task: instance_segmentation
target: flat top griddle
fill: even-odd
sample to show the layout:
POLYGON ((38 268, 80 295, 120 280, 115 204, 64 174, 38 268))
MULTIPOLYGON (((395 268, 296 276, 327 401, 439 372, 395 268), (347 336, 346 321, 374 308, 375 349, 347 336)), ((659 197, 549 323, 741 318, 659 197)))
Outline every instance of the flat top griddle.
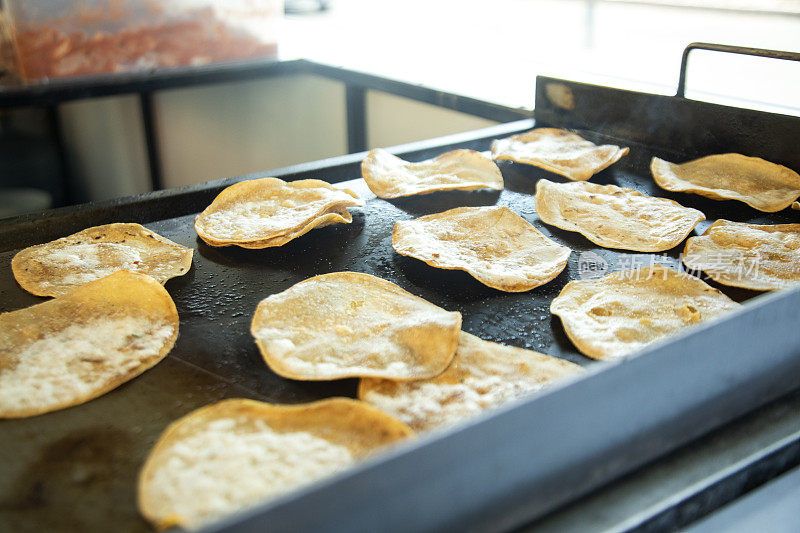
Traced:
MULTIPOLYGON (((611 271, 650 264, 650 255, 599 248, 580 235, 542 224, 536 216, 532 197, 537 179, 564 180, 558 176, 528 165, 499 161, 505 181, 505 191, 447 192, 390 201, 375 198, 360 179, 359 157, 347 156, 312 167, 295 167, 278 173, 286 179, 319 178, 343 182, 368 200, 365 207, 352 209, 353 223, 318 229, 281 247, 258 250, 209 247, 196 236, 192 219, 231 180, 165 195, 153 194, 128 203, 89 206, 5 222, 0 240, 7 245, 0 255, 0 311, 16 310, 44 301, 20 289, 9 270, 12 256, 23 247, 112 220, 144 222, 147 227, 176 242, 195 249, 193 266, 185 276, 171 280, 165 286, 175 301, 180 317, 180 336, 174 349, 163 362, 130 382, 87 404, 27 419, 0 421, 0 529, 16 531, 114 529, 120 531, 146 531, 150 529, 135 510, 136 475, 150 448, 165 426, 193 409, 229 397, 245 397, 280 403, 306 402, 332 396, 355 396, 357 381, 305 382, 284 379, 271 372, 262 360, 248 329, 257 302, 313 275, 348 270, 369 273, 388 280, 446 309, 462 312, 464 330, 491 341, 535 350, 586 366, 600 365, 580 354, 566 337, 559 320, 548 312, 550 303, 568 281, 579 278, 578 258, 582 252, 593 251, 609 263, 611 271), (397 255, 390 246, 393 223, 458 206, 506 205, 549 237, 574 251, 564 272, 544 286, 522 293, 506 293, 485 287, 464 272, 435 269, 417 260, 397 255)), ((649 146, 578 128, 577 132, 596 142, 618 142, 631 147, 631 154, 591 180, 596 183, 611 183, 674 200, 704 212, 708 219, 694 231, 698 234, 717 218, 754 223, 788 223, 800 220, 798 212, 760 213, 741 203, 709 200, 696 195, 670 193, 657 188, 647 168, 653 155, 681 161, 693 155, 649 146)), ((458 146, 487 151, 492 139, 531 129, 532 120, 493 128, 455 142, 450 139, 405 154, 411 160, 424 159, 458 146)), ((716 285, 726 294, 741 302, 760 293, 716 285)), ((657 258, 659 262, 678 268, 681 246, 657 258)))

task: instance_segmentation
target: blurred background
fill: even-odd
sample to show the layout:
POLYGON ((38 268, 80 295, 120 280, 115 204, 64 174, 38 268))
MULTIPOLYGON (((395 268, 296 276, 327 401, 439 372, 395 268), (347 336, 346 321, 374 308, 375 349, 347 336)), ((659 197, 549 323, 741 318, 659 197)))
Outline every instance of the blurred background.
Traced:
MULTIPOLYGON (((40 91, 59 84, 92 84, 93 71, 102 73, 102 83, 134 73, 169 73, 178 66, 208 69, 228 61, 255 60, 280 63, 303 58, 492 102, 511 108, 532 109, 536 75, 541 74, 661 94, 675 94, 682 50, 689 42, 702 41, 800 52, 800 0, 495 0, 491 1, 419 0, 240 0, 224 2, 209 0, 108 0, 89 2, 37 0, 1 3, 5 79, 0 95, 40 91)), ((146 93, 147 114, 142 114, 143 96, 136 90, 104 97, 90 96, 28 107, 8 97, 0 111, 0 216, 68 204, 136 194, 153 189, 147 150, 157 150, 160 164, 158 186, 169 188, 251 173, 348 153, 346 83, 319 74, 278 72, 256 79, 224 79, 146 93), (146 129, 156 129, 148 146, 146 129)), ((687 97, 800 116, 800 63, 697 51, 689 63, 687 97)), ((364 148, 388 146, 489 126, 494 121, 371 88, 365 92, 364 148)))

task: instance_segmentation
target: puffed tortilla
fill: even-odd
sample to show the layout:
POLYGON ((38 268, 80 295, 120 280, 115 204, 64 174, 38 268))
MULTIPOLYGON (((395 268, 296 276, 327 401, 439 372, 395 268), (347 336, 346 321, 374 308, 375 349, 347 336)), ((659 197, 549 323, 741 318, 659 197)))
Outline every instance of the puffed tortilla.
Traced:
POLYGON ((735 153, 727 153, 707 156, 681 164, 671 163, 655 157, 651 162, 651 171, 657 184, 665 190, 680 192, 693 193, 716 200, 737 200, 745 203, 758 210, 765 212, 775 212, 789 207, 800 195, 800 174, 788 168, 756 157, 749 157, 735 153))
POLYGON ((761 291, 777 290, 796 286, 800 281, 800 224, 760 225, 734 222, 720 219, 710 226, 702 236, 689 238, 683 254, 683 262, 690 269, 704 272, 715 281, 725 285, 761 291))
POLYGON ((393 283, 367 274, 351 272, 336 272, 309 278, 280 293, 267 297, 258 304, 251 326, 251 332, 266 363, 274 372, 284 377, 301 380, 328 380, 352 377, 379 377, 398 380, 429 378, 439 374, 447 368, 456 350, 461 322, 461 313, 449 312, 405 291, 393 283))
POLYGON ((492 155, 495 160, 508 160, 535 166, 560 175, 574 181, 584 181, 618 161, 622 157, 628 154, 630 148, 613 145, 597 145, 573 133, 564 130, 552 128, 539 128, 504 139, 495 140, 492 145, 492 155))
POLYGON ((419 259, 436 268, 463 270, 485 285, 502 291, 519 292, 530 290, 554 279, 566 266, 571 250, 550 240, 524 219, 506 207, 462 207, 408 221, 400 221, 395 224, 392 236, 392 246, 399 254, 419 259))
POLYGON ((493 408, 518 397, 534 393, 563 378, 575 375, 583 370, 580 366, 558 358, 548 356, 537 352, 486 341, 468 333, 461 332, 458 348, 453 361, 445 372, 432 379, 404 382, 381 379, 362 379, 359 385, 358 397, 404 422, 416 431, 425 431, 459 422, 485 410, 493 408))
POLYGON ((379 198, 390 199, 415 195, 428 194, 440 191, 489 189, 503 190, 504 186, 502 174, 494 162, 479 152, 465 149, 460 149, 444 153, 432 159, 414 163, 408 162, 382 149, 373 149, 367 155, 361 164, 362 176, 368 186, 379 198))
POLYGON ((175 305, 166 290, 152 278, 143 274, 121 271, 76 288, 68 294, 34 306, 0 315, 0 418, 21 418, 49 412, 84 403, 100 396, 137 376, 163 359, 172 348, 178 335, 179 320, 175 305))
POLYGON ((175 243, 136 223, 114 223, 89 228, 68 236, 46 243, 25 248, 16 254, 11 263, 13 275, 22 288, 35 295, 56 297, 66 294, 76 287, 122 270, 147 274, 163 285, 170 278, 184 275, 191 267, 193 250, 175 243))
POLYGON ((141 514, 158 529, 177 527, 196 529, 214 520, 288 493, 345 469, 381 448, 413 435, 413 431, 403 423, 363 402, 341 397, 300 405, 277 405, 246 399, 227 400, 196 410, 173 423, 165 430, 151 451, 140 473, 138 485, 138 504, 141 514))
POLYGON ((536 212, 543 222, 565 230, 579 232, 592 242, 602 247, 647 252, 656 252, 668 250, 680 244, 701 220, 705 220, 705 215, 698 210, 685 207, 672 200, 648 196, 636 190, 609 185, 600 185, 588 182, 556 183, 541 178, 536 185, 535 202, 536 212))
POLYGON ((364 206, 364 202, 352 190, 336 188, 324 181, 313 179, 286 182, 277 178, 268 177, 240 182, 224 189, 195 220, 195 228, 200 238, 208 244, 217 247, 235 245, 246 248, 264 248, 282 245, 316 228, 336 223, 350 223, 353 217, 347 212, 346 207, 364 206))
POLYGON ((343 223, 349 224, 353 221, 352 214, 346 209, 342 208, 341 210, 328 213, 322 216, 316 218, 301 228, 280 236, 248 243, 241 243, 237 246, 250 249, 261 249, 271 247, 281 246, 300 236, 305 234, 314 229, 321 228, 332 224, 343 223))
POLYGON ((659 265, 613 273, 596 280, 572 280, 551 303, 551 312, 560 317, 568 337, 583 354, 595 359, 610 360, 624 356, 683 329, 737 308, 738 304, 719 291, 693 276, 659 265))

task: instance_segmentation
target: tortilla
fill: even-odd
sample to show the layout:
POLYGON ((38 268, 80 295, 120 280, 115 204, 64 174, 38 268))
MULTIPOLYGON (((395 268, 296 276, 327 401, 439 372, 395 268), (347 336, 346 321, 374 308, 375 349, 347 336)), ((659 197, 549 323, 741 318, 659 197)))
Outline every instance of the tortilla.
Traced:
POLYGON ((732 153, 707 156, 681 164, 675 164, 654 157, 651 162, 651 171, 657 184, 665 190, 692 193, 716 200, 737 200, 745 203, 758 210, 766 212, 775 212, 789 207, 800 195, 800 175, 791 169, 759 158, 732 153))
POLYGON ((16 418, 37 415, 84 403, 98 397, 137 376, 163 359, 172 348, 177 338, 179 322, 175 305, 166 290, 152 278, 143 274, 121 271, 76 288, 64 296, 25 309, 0 314, 0 418, 16 418))
POLYGON ((324 181, 311 179, 286 182, 277 178, 263 178, 240 182, 223 190, 214 200, 195 220, 195 228, 198 234, 207 244, 217 247, 235 245, 246 248, 262 248, 280 246, 316 228, 337 223, 348 223, 353 220, 346 207, 363 206, 364 202, 352 190, 336 188, 324 181))
POLYGON ((301 380, 329 380, 350 377, 379 377, 398 380, 430 378, 444 371, 452 359, 456 349, 461 322, 461 313, 449 312, 407 292, 391 282, 366 274, 351 272, 336 272, 309 278, 280 293, 268 297, 259 303, 251 324, 251 332, 267 365, 275 372, 284 377, 301 380))
POLYGON ((495 160, 509 160, 538 167, 563 176, 574 181, 584 181, 618 161, 622 157, 628 154, 630 148, 613 145, 597 145, 575 134, 564 130, 552 128, 539 128, 504 139, 495 140, 492 145, 492 153, 495 160))
POLYGON ((737 308, 739 304, 697 278, 660 265, 613 273, 596 280, 571 281, 551 303, 551 312, 560 317, 568 337, 583 354, 595 359, 615 359, 633 352, 683 329, 737 308))
POLYGON ((312 229, 320 228, 337 223, 351 223, 353 219, 352 216, 347 209, 342 208, 341 210, 329 213, 315 219, 305 226, 286 234, 268 239, 246 243, 242 243, 238 245, 243 248, 254 249, 261 249, 269 247, 281 246, 289 242, 297 237, 309 232, 312 229))
POLYGON ((26 248, 17 253, 12 260, 12 271, 15 278, 23 289, 38 296, 61 296, 79 286, 121 270, 146 274, 162 284, 174 277, 184 275, 191 267, 193 250, 175 243, 136 223, 114 223, 89 228, 74 234, 47 243, 26 248))
POLYGON ((685 207, 671 200, 648 196, 636 190, 609 185, 600 185, 586 182, 566 183, 556 183, 542 179, 537 182, 535 198, 536 211, 543 222, 565 230, 579 232, 592 242, 603 247, 648 252, 667 251, 681 243, 700 221, 705 220, 704 214, 697 210, 685 207))
POLYGON ((776 290, 795 286, 800 280, 800 224, 760 225, 718 220, 706 230, 702 236, 689 238, 683 254, 683 262, 690 269, 704 272, 717 282, 726 285, 761 291, 776 290))
POLYGON ((583 370, 580 366, 558 358, 548 356, 537 352, 486 341, 468 333, 461 332, 458 348, 452 363, 444 373, 432 379, 404 382, 379 379, 361 379, 358 391, 358 397, 404 422, 417 431, 425 431, 459 422, 485 410, 492 408, 524 395, 533 393, 562 378, 577 374, 583 370))
POLYGON ((285 406, 244 399, 226 400, 194 411, 170 425, 161 436, 151 451, 140 473, 138 488, 138 504, 142 515, 160 530, 176 526, 195 529, 219 518, 288 493, 345 469, 379 449, 414 434, 408 426, 363 402, 342 398, 334 398, 307 404, 285 406))
POLYGON ((372 192, 382 199, 389 199, 424 194, 428 194, 440 191, 488 189, 503 190, 504 186, 502 174, 494 162, 480 153, 472 150, 460 149, 444 153, 432 159, 414 163, 407 162, 382 149, 374 149, 368 153, 361 165, 363 178, 372 192))
POLYGON ((566 266, 571 250, 548 239, 524 219, 506 207, 462 207, 408 221, 397 222, 392 233, 392 246, 399 254, 419 259, 436 268, 463 270, 485 285, 502 291, 515 292, 527 291, 544 284, 556 277, 566 266))

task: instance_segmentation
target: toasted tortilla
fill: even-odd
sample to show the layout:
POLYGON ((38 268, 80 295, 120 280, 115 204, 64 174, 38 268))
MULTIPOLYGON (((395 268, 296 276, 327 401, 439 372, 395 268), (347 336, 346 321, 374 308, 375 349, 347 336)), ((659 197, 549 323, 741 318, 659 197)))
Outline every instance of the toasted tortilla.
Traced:
POLYGON ((161 361, 173 347, 178 334, 178 315, 171 297, 159 283, 147 275, 120 271, 101 279, 80 286, 64 296, 24 309, 0 314, 0 418, 28 417, 84 403, 101 395, 130 380, 161 361))
POLYGON ((329 380, 350 377, 378 377, 400 380, 430 378, 444 371, 452 359, 456 349, 461 322, 461 313, 446 311, 423 299, 410 294, 391 282, 366 274, 351 272, 337 272, 312 277, 261 301, 252 320, 251 332, 267 365, 275 372, 284 377, 301 380, 329 380))
POLYGON ((568 337, 583 354, 595 359, 615 359, 635 351, 683 329, 737 308, 739 304, 697 278, 660 265, 613 273, 596 280, 572 280, 551 303, 551 312, 560 317, 568 337))
POLYGON ((689 238, 683 254, 683 262, 690 269, 704 272, 721 284, 760 291, 777 290, 795 286, 800 280, 800 224, 760 225, 734 222, 720 219, 710 226, 702 236, 689 238))
POLYGON ((363 402, 342 398, 333 398, 312 403, 288 406, 243 399, 226 400, 194 411, 170 425, 161 436, 151 451, 140 473, 138 485, 138 505, 143 516, 160 530, 176 526, 195 529, 219 518, 285 494, 343 470, 381 448, 413 435, 408 426, 363 402))
POLYGON ((184 275, 191 267, 193 250, 175 243, 136 223, 115 223, 88 228, 75 234, 46 243, 26 248, 17 253, 12 260, 12 271, 16 280, 24 290, 39 296, 62 296, 76 287, 121 270, 146 274, 162 284, 174 277, 184 275))
POLYGON ((552 128, 538 128, 525 133, 494 141, 492 145, 492 155, 495 160, 509 160, 538 167, 563 176, 574 181, 584 181, 618 161, 622 157, 628 154, 630 148, 613 145, 597 145, 575 134, 564 130, 552 128))
POLYGON ((466 332, 461 332, 458 348, 453 361, 445 372, 432 379, 404 382, 381 379, 361 379, 358 391, 358 397, 404 422, 416 431, 425 431, 459 422, 487 409, 493 408, 518 397, 536 392, 564 377, 575 375, 583 370, 580 366, 558 358, 552 357, 533 351, 499 344, 483 340, 466 332))
POLYGON ((789 207, 800 195, 800 174, 788 168, 756 157, 749 157, 735 153, 729 153, 708 156, 680 164, 675 164, 654 157, 651 162, 651 171, 657 184, 665 190, 692 193, 716 200, 737 200, 745 203, 758 210, 765 212, 775 212, 789 207))
POLYGON ((565 230, 579 232, 592 242, 602 247, 647 252, 655 252, 668 250, 680 244, 701 220, 705 220, 705 214, 695 209, 687 208, 671 200, 649 196, 632 189, 618 187, 614 185, 600 185, 586 182, 566 183, 556 183, 542 179, 537 182, 535 197, 535 205, 537 213, 543 222, 565 230))
POLYGON ((365 204, 352 190, 336 188, 324 181, 311 179, 286 182, 277 178, 263 178, 240 182, 223 190, 214 200, 195 220, 195 228, 198 234, 207 244, 217 247, 235 245, 247 248, 263 248, 282 245, 316 228, 336 223, 348 223, 353 220, 346 208, 365 204))
POLYGON ((414 163, 407 162, 382 149, 374 149, 368 153, 361 165, 363 178, 372 192, 382 199, 390 199, 415 195, 435 193, 439 191, 489 189, 502 190, 504 186, 502 174, 494 162, 480 153, 472 150, 460 149, 444 153, 432 159, 414 163))
POLYGON ((397 222, 392 233, 392 246, 399 254, 419 259, 436 268, 463 270, 485 285, 502 291, 515 292, 527 291, 544 284, 556 277, 566 266, 571 250, 548 239, 528 222, 506 207, 462 207, 408 221, 397 222))
POLYGON ((303 227, 286 234, 273 238, 247 243, 242 243, 238 245, 243 248, 254 249, 281 246, 308 232, 313 229, 321 228, 330 225, 338 223, 344 223, 349 224, 353 220, 352 215, 348 210, 343 208, 339 211, 331 212, 316 218, 303 227))

